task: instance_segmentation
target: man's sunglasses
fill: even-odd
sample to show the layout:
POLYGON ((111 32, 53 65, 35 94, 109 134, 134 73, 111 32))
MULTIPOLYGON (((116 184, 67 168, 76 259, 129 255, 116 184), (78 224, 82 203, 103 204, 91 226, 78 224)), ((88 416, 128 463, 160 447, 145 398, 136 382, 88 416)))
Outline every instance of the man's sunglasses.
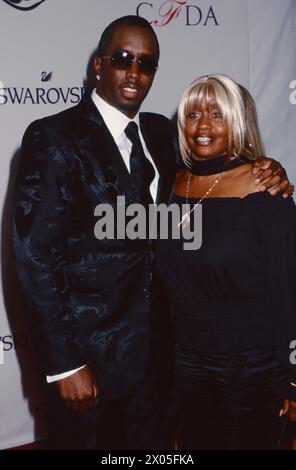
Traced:
POLYGON ((111 65, 116 69, 121 70, 126 70, 130 68, 133 62, 138 62, 141 73, 147 75, 151 75, 155 73, 158 68, 158 62, 151 56, 141 56, 137 57, 123 50, 115 52, 112 56, 102 56, 102 58, 107 59, 111 61, 111 65))

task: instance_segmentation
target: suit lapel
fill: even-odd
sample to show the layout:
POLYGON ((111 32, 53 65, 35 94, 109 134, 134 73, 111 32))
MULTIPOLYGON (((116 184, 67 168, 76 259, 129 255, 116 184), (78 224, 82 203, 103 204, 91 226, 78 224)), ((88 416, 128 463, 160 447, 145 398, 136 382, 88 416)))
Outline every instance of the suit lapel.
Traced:
POLYGON ((119 150, 114 140, 101 115, 94 104, 91 98, 84 98, 80 104, 80 110, 82 119, 79 124, 80 128, 79 135, 83 138, 75 138, 76 142, 84 153, 87 147, 92 154, 96 155, 99 162, 103 169, 106 179, 116 181, 116 185, 118 190, 118 195, 125 195, 128 203, 137 201, 137 195, 130 176, 119 150))
MULTIPOLYGON (((103 174, 110 187, 114 188, 117 195, 125 195, 127 204, 138 202, 138 194, 118 148, 101 115, 90 97, 84 97, 81 101, 78 106, 79 111, 75 129, 73 129, 73 137, 82 154, 89 154, 89 157, 95 157, 101 166, 103 174)), ((172 183, 172 176, 166 162, 172 157, 168 154, 167 143, 163 144, 159 136, 160 134, 159 124, 148 114, 144 113, 140 113, 140 128, 147 148, 152 158, 159 173, 159 179, 156 203, 167 202, 172 183)))

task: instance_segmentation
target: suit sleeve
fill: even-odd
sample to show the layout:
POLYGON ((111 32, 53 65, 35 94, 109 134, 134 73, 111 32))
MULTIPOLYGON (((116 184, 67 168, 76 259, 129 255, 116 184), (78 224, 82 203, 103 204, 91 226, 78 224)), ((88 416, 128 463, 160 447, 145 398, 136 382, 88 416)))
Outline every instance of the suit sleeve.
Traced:
POLYGON ((261 234, 263 257, 263 261, 270 294, 273 303, 277 328, 277 357, 280 362, 285 365, 287 371, 288 381, 287 385, 286 398, 296 401, 296 388, 289 384, 296 383, 296 364, 294 351, 296 336, 296 209, 293 200, 284 200, 280 194, 275 200, 271 199, 269 206, 262 216, 261 223, 261 234))
POLYGON ((21 160, 16 183, 13 228, 13 240, 17 272, 31 316, 32 324, 45 374, 52 375, 68 371, 82 366, 85 362, 83 358, 83 346, 78 335, 75 316, 71 313, 68 291, 65 257, 67 234, 72 207, 73 195, 65 157, 55 135, 43 119, 30 125, 23 138, 21 160))

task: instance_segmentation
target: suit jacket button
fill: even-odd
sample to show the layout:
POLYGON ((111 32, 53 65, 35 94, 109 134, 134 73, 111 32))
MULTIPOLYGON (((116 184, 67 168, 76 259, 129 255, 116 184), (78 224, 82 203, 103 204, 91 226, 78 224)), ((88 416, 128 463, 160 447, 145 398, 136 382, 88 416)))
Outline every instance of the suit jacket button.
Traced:
POLYGON ((149 299, 150 297, 150 290, 145 288, 143 289, 142 290, 142 294, 144 298, 149 299))

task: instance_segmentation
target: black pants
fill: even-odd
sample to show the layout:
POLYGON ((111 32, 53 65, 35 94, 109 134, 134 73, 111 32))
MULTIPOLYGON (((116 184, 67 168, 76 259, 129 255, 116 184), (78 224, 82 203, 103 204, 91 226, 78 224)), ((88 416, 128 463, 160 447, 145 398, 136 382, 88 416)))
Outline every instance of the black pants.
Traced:
POLYGON ((103 397, 98 399, 96 407, 84 413, 75 412, 67 408, 61 400, 55 383, 48 385, 48 409, 47 417, 48 435, 48 449, 71 450, 134 450, 157 449, 174 449, 176 418, 176 408, 172 396, 172 388, 166 393, 153 383, 147 383, 139 385, 130 396, 120 400, 109 400, 103 397))
POLYGON ((274 347, 266 347, 235 353, 220 354, 189 352, 177 346, 176 357, 176 377, 180 410, 180 437, 179 448, 184 449, 275 449, 279 447, 286 419, 278 416, 283 403, 286 380, 283 367, 276 361, 274 347))

